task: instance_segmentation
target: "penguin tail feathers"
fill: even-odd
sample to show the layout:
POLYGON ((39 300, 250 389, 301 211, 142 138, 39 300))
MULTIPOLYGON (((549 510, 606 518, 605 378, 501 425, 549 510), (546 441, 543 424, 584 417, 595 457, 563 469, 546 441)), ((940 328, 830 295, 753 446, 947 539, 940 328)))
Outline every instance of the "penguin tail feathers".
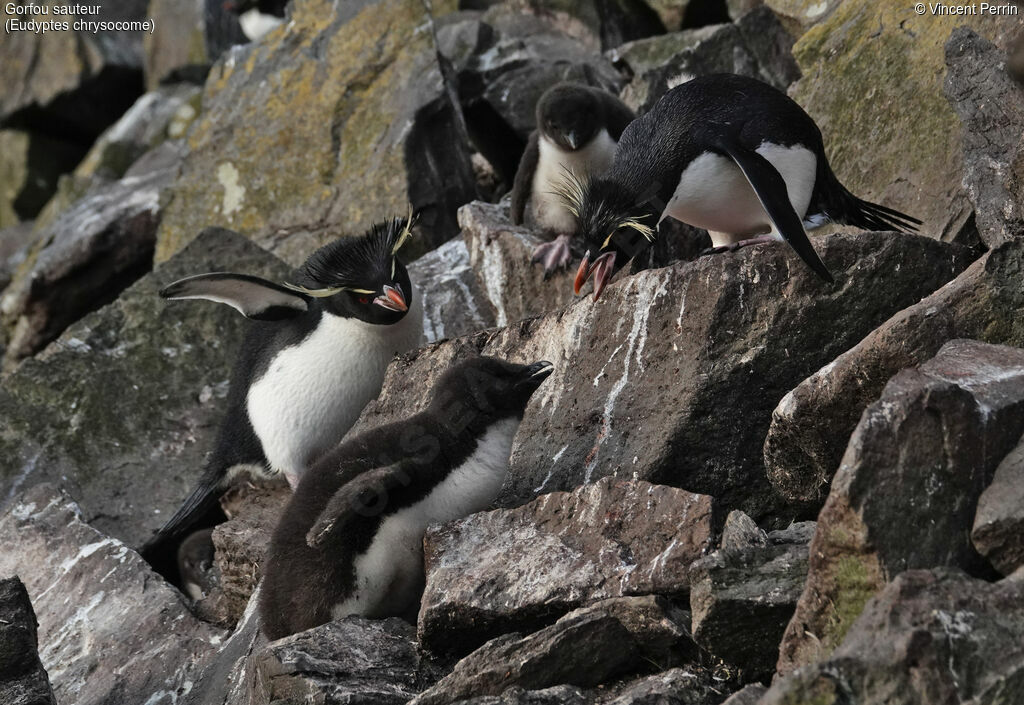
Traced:
POLYGON ((211 509, 218 503, 220 494, 219 490, 220 484, 215 477, 204 475, 199 485, 189 496, 182 505, 160 530, 142 546, 140 553, 145 557, 151 556, 160 547, 179 537, 194 525, 211 509))
POLYGON ((877 204, 856 198, 853 194, 849 194, 853 206, 849 211, 847 223, 856 227, 874 231, 887 231, 892 230, 909 234, 917 233, 922 221, 899 211, 877 204))

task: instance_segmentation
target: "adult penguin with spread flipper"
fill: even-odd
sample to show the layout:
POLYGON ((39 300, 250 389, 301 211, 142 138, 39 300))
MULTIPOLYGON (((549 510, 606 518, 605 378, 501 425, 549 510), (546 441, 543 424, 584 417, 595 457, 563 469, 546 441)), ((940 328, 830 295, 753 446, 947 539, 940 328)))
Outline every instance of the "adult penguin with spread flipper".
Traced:
POLYGON ((239 470, 262 476, 283 474, 293 487, 313 461, 336 444, 357 419, 364 405, 378 395, 386 367, 395 354, 415 348, 422 339, 422 307, 398 253, 410 235, 411 219, 396 219, 372 227, 365 235, 338 239, 314 252, 299 270, 294 282, 283 285, 245 274, 215 273, 194 276, 172 283, 160 292, 166 299, 204 299, 228 304, 254 321, 240 349, 232 374, 225 415, 211 456, 198 485, 171 519, 142 549, 149 558, 214 508, 220 495, 239 470))
POLYGON ((712 254, 779 239, 788 243, 811 269, 829 283, 834 279, 812 246, 804 228, 835 221, 869 230, 915 231, 920 221, 899 211, 857 198, 840 183, 828 164, 820 131, 809 115, 784 93, 756 79, 730 74, 717 74, 695 78, 668 91, 649 113, 631 123, 622 135, 612 167, 600 178, 571 180, 561 194, 579 222, 579 230, 589 249, 579 268, 575 283, 576 293, 593 276, 595 300, 614 273, 653 238, 656 224, 667 216, 707 230, 712 238, 712 254))
POLYGON ((542 95, 536 107, 536 128, 530 137, 515 177, 511 198, 511 217, 515 224, 524 223, 528 205, 535 224, 554 239, 539 246, 534 252, 533 261, 542 263, 546 274, 567 266, 571 259, 570 238, 577 230, 576 220, 559 195, 565 179, 573 175, 577 178, 587 178, 601 174, 612 164, 617 143, 624 129, 636 116, 619 98, 599 89, 568 82, 556 84, 542 95))

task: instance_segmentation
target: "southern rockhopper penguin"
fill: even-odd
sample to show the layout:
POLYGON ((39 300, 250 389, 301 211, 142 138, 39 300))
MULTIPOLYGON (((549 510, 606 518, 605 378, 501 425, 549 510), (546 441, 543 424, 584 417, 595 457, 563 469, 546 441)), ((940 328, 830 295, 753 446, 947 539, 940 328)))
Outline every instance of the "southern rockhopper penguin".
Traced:
POLYGON ((536 129, 532 132, 516 173, 511 198, 511 216, 515 224, 523 224, 528 202, 537 226, 555 239, 539 246, 534 252, 533 261, 543 263, 546 274, 568 265, 571 259, 570 238, 577 230, 576 219, 559 196, 569 173, 583 179, 603 173, 612 163, 617 143, 624 129, 635 117, 632 111, 616 97, 602 90, 572 83, 560 83, 548 89, 541 97, 536 107, 536 129))
POLYGON ((375 428, 344 442, 316 463, 297 488, 275 530, 265 564, 259 606, 264 633, 273 640, 349 615, 373 617, 408 616, 415 612, 424 583, 422 541, 427 525, 452 520, 486 509, 496 497, 505 479, 512 442, 530 397, 553 369, 548 361, 519 365, 484 356, 467 360, 446 372, 434 386, 428 410, 401 421, 375 428))
POLYGON ((198 485, 176 513, 142 549, 148 559, 215 507, 219 496, 239 470, 265 476, 282 473, 293 487, 314 460, 334 446, 356 421, 364 405, 379 394, 386 367, 394 355, 415 348, 422 339, 422 307, 397 252, 410 236, 410 219, 396 219, 374 226, 363 236, 342 238, 315 251, 298 271, 294 283, 281 285, 249 275, 221 273, 199 275, 174 282, 160 292, 166 299, 205 299, 230 305, 253 320, 232 371, 225 415, 212 454, 198 485))
POLYGON ((813 248, 804 230, 832 221, 871 230, 915 231, 920 221, 898 211, 857 198, 838 181, 827 160, 820 131, 807 112, 783 93, 756 79, 730 74, 717 74, 695 78, 668 91, 649 113, 631 123, 622 135, 612 167, 600 178, 570 180, 561 195, 579 222, 579 230, 589 249, 579 268, 575 282, 576 293, 594 275, 594 298, 598 298, 609 278, 653 238, 655 225, 668 216, 710 232, 714 253, 772 240, 785 240, 816 273, 830 283, 834 279, 813 248))

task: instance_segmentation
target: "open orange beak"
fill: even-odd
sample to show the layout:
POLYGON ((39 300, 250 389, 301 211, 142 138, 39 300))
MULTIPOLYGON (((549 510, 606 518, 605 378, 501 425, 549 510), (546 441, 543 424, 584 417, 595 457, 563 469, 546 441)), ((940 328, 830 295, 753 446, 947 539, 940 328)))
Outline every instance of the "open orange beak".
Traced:
POLYGON ((599 255, 591 264, 589 250, 584 256, 580 264, 574 283, 574 291, 577 296, 588 279, 592 276, 594 277, 594 300, 597 300, 611 277, 613 272, 616 257, 616 253, 612 251, 599 255))
POLYGON ((375 298, 373 303, 381 306, 389 310, 400 312, 404 312, 408 311, 408 306, 400 287, 392 287, 386 284, 383 288, 383 294, 375 298))

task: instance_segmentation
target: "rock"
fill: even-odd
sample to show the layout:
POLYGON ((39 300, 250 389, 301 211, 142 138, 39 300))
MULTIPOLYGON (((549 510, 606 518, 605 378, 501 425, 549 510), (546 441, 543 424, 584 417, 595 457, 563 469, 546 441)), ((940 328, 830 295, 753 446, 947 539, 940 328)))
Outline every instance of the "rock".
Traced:
POLYGON ((684 668, 673 668, 657 674, 638 679, 617 690, 611 697, 601 698, 597 701, 611 705, 701 705, 720 702, 721 696, 721 683, 714 681, 706 670, 688 665, 684 668))
POLYGON ((158 87, 140 97, 117 122, 103 132, 74 171, 77 177, 101 176, 108 179, 120 179, 136 161, 148 151, 170 139, 179 139, 183 137, 187 128, 198 114, 201 89, 195 85, 180 84, 158 87))
POLYGON ((36 617, 24 585, 18 577, 0 579, 0 699, 9 705, 56 705, 46 672, 38 656, 37 624, 36 617))
POLYGON ((78 20, 94 22, 144 21, 147 0, 124 0, 120 2, 90 5, 65 3, 61 0, 46 0, 34 3, 6 3, 0 10, 0 19, 5 25, 5 39, 0 56, 0 84, 6 88, 0 96, 0 124, 32 127, 48 134, 60 135, 86 146, 105 128, 121 116, 142 92, 141 51, 142 31, 103 29, 98 31, 51 28, 46 32, 35 31, 26 23, 64 22, 71 26, 78 20), (37 7, 36 12, 18 14, 10 12, 26 5, 37 7), (58 15, 55 10, 77 9, 77 14, 58 15), (25 23, 10 27, 9 22, 25 23))
POLYGON ((734 21, 738 21, 746 14, 756 8, 763 6, 765 0, 725 0, 729 16, 734 21))
POLYGON ((749 547, 765 547, 769 545, 767 536, 748 515, 739 510, 734 510, 728 513, 722 532, 720 546, 722 550, 737 550, 749 547))
POLYGON ((87 526, 78 507, 67 495, 44 483, 18 496, 0 519, 0 575, 19 574, 33 600, 39 626, 40 657, 49 674, 57 702, 81 705, 125 705, 149 702, 171 702, 188 690, 198 662, 212 652, 222 633, 190 615, 180 594, 149 569, 145 562, 128 546, 87 526))
POLYGON ((478 285, 491 309, 494 323, 500 327, 533 316, 562 309, 575 300, 572 283, 575 275, 574 268, 555 273, 545 280, 543 268, 531 262, 533 250, 544 241, 527 227, 512 225, 509 215, 509 203, 506 199, 499 204, 487 204, 479 201, 468 204, 459 209, 459 222, 472 269, 476 274, 478 285))
POLYGON ((420 664, 413 627, 400 619, 371 620, 359 617, 348 617, 271 643, 256 655, 256 691, 251 702, 255 705, 284 702, 364 703, 403 705, 420 690, 420 664))
POLYGON ((257 688, 256 655, 261 654, 268 641, 260 630, 258 611, 259 588, 257 588, 249 602, 234 632, 222 643, 217 651, 201 664, 202 669, 194 680, 193 688, 181 698, 182 705, 252 705, 257 688))
MULTIPOLYGON (((535 128, 535 106, 541 95, 551 86, 562 81, 571 81, 599 87, 617 94, 623 82, 622 77, 606 59, 585 44, 557 30, 540 17, 514 11, 504 5, 498 5, 478 19, 461 13, 439 23, 438 42, 442 53, 451 60, 469 133, 475 147, 494 168, 507 189, 511 188, 513 178, 530 132, 535 128)), ((573 3, 581 9, 588 3, 573 3)))
POLYGON ((775 683, 758 705, 813 702, 828 705, 854 702, 862 705, 956 703, 1015 703, 1024 698, 1024 615, 1024 581, 1019 577, 991 584, 948 568, 930 571, 914 570, 901 574, 876 597, 869 602, 840 646, 828 660, 801 669, 775 683))
POLYGON ((1018 313, 1024 306, 1024 290, 1020 286, 1020 272, 1024 264, 1024 245, 1009 243, 983 256, 953 281, 921 301, 899 312, 853 347, 799 384, 780 401, 774 412, 764 447, 765 468, 773 487, 785 497, 808 508, 803 513, 812 516, 820 509, 849 439, 865 407, 877 399, 887 381, 901 369, 918 365, 933 356, 945 342, 955 338, 976 338, 989 342, 1024 347, 1024 322, 1018 313))
MULTIPOLYGON (((487 304, 479 279, 471 264, 470 254, 466 244, 461 238, 457 238, 428 253, 410 264, 408 268, 411 280, 423 302, 424 332, 427 342, 465 335, 495 325, 494 313, 487 304)), ((460 212, 471 206, 464 206, 460 212)))
POLYGON ((490 5, 491 9, 486 18, 493 19, 496 13, 507 14, 528 14, 536 17, 552 30, 566 35, 582 43, 591 50, 608 49, 632 40, 665 32, 665 28, 658 15, 645 0, 599 0, 595 2, 582 3, 575 0, 486 0, 473 4, 479 6, 490 5))
POLYGON ((768 688, 758 683, 748 685, 725 700, 722 705, 758 705, 768 688))
POLYGON ((992 482, 979 498, 971 538, 975 548, 991 562, 995 568, 1005 575, 1010 575, 1024 564, 1024 437, 1016 447, 997 468, 992 482))
POLYGON ((11 277, 25 259, 31 240, 33 221, 28 221, 0 229, 0 292, 10 283, 11 277))
MULTIPOLYGON (((256 43, 233 49, 215 65, 205 86, 202 113, 189 131, 189 154, 171 194, 158 236, 156 260, 162 262, 190 241, 201 228, 214 221, 239 231, 296 266, 316 247, 345 234, 361 234, 373 223, 407 212, 409 205, 424 211, 418 236, 410 246, 409 257, 429 250, 456 235, 455 209, 475 196, 475 185, 468 144, 460 133, 458 116, 446 93, 424 7, 420 0, 384 0, 338 4, 325 0, 311 0, 295 4, 289 22, 256 43)), ((439 17, 454 7, 454 0, 434 1, 433 12, 439 17)))
POLYGON ((827 20, 840 5, 843 0, 764 0, 764 4, 779 16, 791 34, 798 37, 802 35, 813 26, 827 20))
POLYGON ((718 73, 735 73, 761 79, 783 90, 801 75, 791 52, 793 40, 770 9, 760 7, 734 24, 717 24, 632 42, 608 53, 609 57, 620 71, 631 77, 631 81, 622 91, 621 98, 639 114, 647 113, 669 89, 696 76, 718 73))
POLYGON ((854 433, 819 518, 810 553, 810 567, 806 586, 780 648, 779 673, 825 658, 840 643, 868 599, 898 573, 915 568, 949 566, 984 572, 985 564, 969 541, 977 502, 999 463, 1024 433, 1024 349, 959 340, 947 343, 931 361, 895 375, 876 403, 868 407, 854 433))
POLYGON ((159 288, 187 275, 220 270, 234 270, 283 279, 288 267, 238 235, 222 229, 209 229, 178 257, 131 286, 114 303, 83 318, 38 357, 25 361, 0 385, 0 505, 7 505, 19 490, 42 481, 59 482, 77 498, 87 519, 102 531, 136 547, 153 534, 189 493, 199 476, 223 412, 231 365, 245 329, 245 319, 226 306, 198 303, 168 305, 157 296, 159 288))
POLYGON ((137 162, 121 180, 96 188, 66 211, 52 225, 37 233, 37 242, 44 245, 42 249, 29 255, 29 262, 21 268, 0 300, 0 312, 11 324, 12 334, 3 362, 8 371, 20 360, 35 353, 58 336, 69 325, 86 313, 112 301, 120 292, 150 269, 157 228, 161 215, 161 194, 174 178, 182 150, 180 143, 165 143, 137 162))
POLYGON ((0 228, 7 228, 26 220, 33 219, 56 190, 60 175, 74 168, 85 152, 84 148, 72 142, 25 130, 0 129, 0 228))
POLYGON ((215 563, 220 573, 220 586, 226 601, 228 618, 232 623, 240 618, 262 575, 262 565, 274 528, 291 495, 290 488, 276 484, 271 486, 255 487, 241 486, 232 493, 235 506, 228 521, 217 526, 213 532, 213 541, 215 548, 215 563))
POLYGON ((154 31, 143 36, 145 78, 147 90, 155 90, 160 83, 171 80, 185 80, 201 84, 214 62, 231 46, 248 42, 242 31, 236 14, 224 7, 224 3, 217 0, 149 0, 147 16, 155 22, 154 31))
POLYGON ((508 634, 493 639, 457 663, 453 672, 411 701, 410 705, 446 705, 472 696, 498 695, 510 686, 535 689, 564 684, 586 687, 595 686, 621 674, 636 670, 653 654, 664 656, 665 650, 686 637, 685 627, 673 623, 672 616, 665 611, 666 603, 646 598, 624 598, 604 602, 569 613, 550 626, 527 636, 516 633, 508 634))
POLYGON ((834 234, 818 238, 815 245, 840 283, 826 286, 784 246, 764 246, 617 278, 595 304, 589 297, 560 311, 494 331, 428 347, 398 359, 388 370, 381 395, 365 409, 357 430, 401 418, 425 408, 430 383, 457 358, 478 353, 502 356, 518 361, 551 360, 556 370, 528 406, 512 450, 509 475, 499 500, 504 507, 523 503, 542 493, 570 489, 608 475, 635 477, 717 497, 726 511, 739 507, 769 528, 786 525, 795 514, 768 489, 761 456, 774 405, 803 378, 850 347, 889 316, 933 291, 963 268, 962 249, 926 238, 885 233, 834 234), (721 408, 743 424, 721 424, 721 408))
POLYGON ((778 654, 777 648, 803 589, 808 563, 808 544, 813 533, 813 522, 805 522, 803 542, 781 541, 777 544, 720 550, 693 563, 690 568, 690 605, 693 617, 693 636, 699 645, 713 655, 741 670, 741 679, 748 682, 768 678, 773 673, 778 654))
POLYGON ((421 603, 418 632, 421 644, 435 651, 465 653, 487 639, 514 630, 529 630, 547 624, 570 610, 605 598, 656 593, 684 597, 688 590, 687 566, 706 551, 711 535, 711 497, 647 483, 606 478, 570 493, 554 492, 516 509, 481 513, 428 530, 425 540, 426 587, 421 603))
POLYGON ((946 241, 956 238, 967 223, 972 209, 961 181, 963 169, 960 123, 944 94, 945 44, 954 28, 965 23, 991 40, 1007 34, 1011 28, 1005 17, 916 14, 912 4, 875 0, 853 0, 823 3, 816 0, 769 0, 768 5, 784 16, 793 16, 782 5, 809 12, 819 10, 825 19, 801 36, 792 50, 804 77, 791 88, 790 94, 815 120, 822 132, 829 159, 840 181, 858 197, 906 212, 924 221, 921 232, 946 241), (869 97, 851 101, 852 95, 869 97))
POLYGON ((963 184, 974 207, 979 233, 987 246, 993 248, 1006 241, 1024 237, 1024 143, 1020 138, 1024 125, 1024 87, 1014 81, 1004 70, 1005 53, 966 27, 958 27, 946 43, 946 92, 954 109, 963 123, 961 136, 964 168, 963 184))

